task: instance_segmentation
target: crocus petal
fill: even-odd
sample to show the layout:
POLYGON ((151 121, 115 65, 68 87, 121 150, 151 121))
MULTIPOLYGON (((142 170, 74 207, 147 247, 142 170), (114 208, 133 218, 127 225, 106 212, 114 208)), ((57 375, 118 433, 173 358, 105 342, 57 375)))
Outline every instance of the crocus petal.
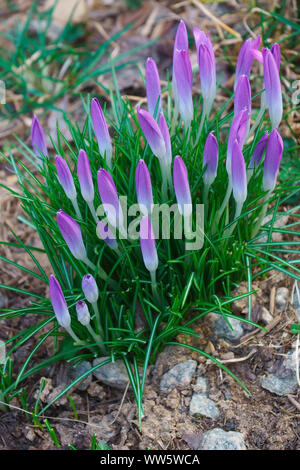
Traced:
POLYGON ((173 180, 176 197, 179 211, 181 215, 187 215, 191 214, 192 210, 192 203, 189 183, 188 180, 187 170, 185 164, 180 156, 176 156, 174 160, 173 173, 173 180))
POLYGON ((183 119, 186 124, 190 123, 193 117, 192 85, 192 69, 190 59, 187 50, 180 50, 176 49, 174 55, 174 63, 173 63, 177 89, 177 95, 180 114, 181 114, 183 119))
POLYGON ((203 98, 204 102, 204 109, 205 115, 209 113, 216 94, 216 72, 214 54, 213 52, 207 44, 208 43, 202 43, 198 45, 198 60, 200 76, 202 93, 203 98))
POLYGON ((273 56, 278 69, 279 72, 281 60, 281 55, 280 48, 279 44, 275 43, 271 48, 271 52, 273 56))
POLYGON ((112 152, 112 147, 111 140, 109 134, 107 124, 103 112, 98 100, 94 97, 91 102, 91 116, 94 130, 97 140, 100 154, 104 159, 105 155, 109 166, 111 166, 112 152))
POLYGON ((152 58, 148 58, 146 62, 146 90, 148 109, 150 114, 154 116, 156 109, 156 116, 159 116, 161 112, 161 89, 159 76, 157 67, 155 62, 152 58))
POLYGON ((245 109, 247 113, 249 118, 250 118, 251 114, 251 90, 249 80, 247 76, 245 75, 241 75, 238 80, 235 92, 234 101, 234 114, 235 116, 241 111, 245 109))
POLYGON ((79 181, 81 192, 83 199, 87 202, 92 202, 94 199, 94 188, 91 171, 89 160, 87 155, 85 151, 81 149, 78 154, 77 167, 77 173, 79 181))
POLYGON ((254 150, 253 154, 249 163, 249 169, 254 169, 258 167, 262 158, 263 154, 265 150, 267 141, 269 136, 268 132, 266 131, 265 133, 259 141, 256 146, 254 150))
POLYGON ((263 179, 263 191, 272 191, 276 184, 277 175, 283 151, 283 142, 281 137, 277 129, 273 129, 268 140, 266 149, 266 153, 264 162, 263 179))
POLYGON ((171 164, 172 158, 171 143, 169 131, 167 123, 163 113, 161 113, 158 125, 159 125, 160 130, 164 140, 166 149, 166 159, 167 163, 171 164))
POLYGON ((105 224, 101 221, 100 220, 97 224, 97 233, 98 237, 102 239, 111 249, 115 250, 118 248, 118 244, 115 236, 109 228, 107 224, 105 224))
POLYGON ((81 230, 79 226, 75 220, 67 214, 61 209, 57 213, 57 223, 61 233, 73 256, 77 259, 82 260, 86 259, 86 250, 83 242, 81 230))
POLYGON ((48 156, 48 153, 45 139, 45 135, 42 127, 36 115, 35 114, 32 120, 31 131, 31 139, 33 150, 39 161, 41 161, 43 155, 48 156))
POLYGON ((137 111, 138 119, 143 133, 154 155, 160 159, 164 160, 166 157, 166 147, 163 136, 159 127, 157 123, 151 114, 145 110, 144 110, 139 107, 138 106, 137 111))
POLYGON ((145 266, 150 272, 155 272, 158 266, 158 259, 155 242, 154 236, 149 218, 147 216, 143 216, 141 220, 140 227, 140 241, 142 254, 145 266))
POLYGON ((263 53, 264 75, 264 81, 266 97, 267 99, 270 118, 273 128, 277 128, 279 126, 282 116, 282 94, 279 73, 277 65, 273 55, 270 50, 264 48, 262 52, 263 53))
POLYGON ((56 166, 58 179, 61 185, 62 186, 67 197, 72 200, 76 199, 76 194, 77 196, 76 190, 71 172, 66 162, 61 156, 57 155, 56 158, 56 166))
POLYGON ((144 161, 144 160, 140 159, 136 169, 135 179, 136 177, 136 184, 137 198, 142 212, 145 213, 146 209, 146 215, 150 216, 152 211, 153 203, 153 198, 151 180, 149 172, 147 166, 144 161))
POLYGON ((99 296, 99 292, 97 284, 95 278, 90 274, 86 274, 82 279, 82 289, 86 299, 89 301, 87 302, 93 303, 97 302, 99 296))
MULTIPOLYGON (((215 57, 212 43, 209 34, 206 34, 202 31, 196 27, 194 27, 193 31, 197 52, 197 58, 199 59, 198 52, 200 44, 201 45, 205 45, 208 47, 213 65, 215 66, 215 57)), ((198 63, 198 64, 200 68, 199 60, 198 63)))
POLYGON ((206 169, 203 175, 204 185, 210 186, 213 182, 217 174, 218 160, 218 143, 216 138, 211 131, 211 133, 208 136, 205 143, 203 154, 203 169, 206 165, 206 169))
POLYGON ((227 150, 226 167, 229 178, 231 178, 231 158, 233 145, 236 139, 242 150, 244 143, 244 139, 245 141, 248 125, 248 114, 246 110, 242 110, 234 117, 229 133, 228 142, 227 146, 227 150))
POLYGON ((174 53, 176 49, 183 50, 188 50, 188 38, 186 26, 183 20, 180 20, 177 30, 174 43, 174 49, 173 53, 174 53))
POLYGON ((123 224, 123 214, 122 210, 118 196, 116 187, 112 178, 110 174, 104 169, 99 169, 97 176, 98 186, 99 192, 104 209, 110 224, 114 227, 118 227, 120 228, 123 224))
POLYGON ((238 80, 241 75, 245 75, 249 77, 253 60, 254 59, 253 50, 258 50, 260 43, 260 36, 258 36, 254 39, 250 38, 244 42, 240 50, 238 57, 236 68, 235 80, 234 89, 236 87, 238 80))
POLYGON ((80 323, 85 326, 89 324, 90 322, 90 313, 87 304, 83 301, 78 301, 76 305, 77 318, 80 323))
POLYGON ((237 204, 243 204, 246 199, 247 195, 247 182, 245 161, 239 144, 236 139, 233 145, 232 154, 232 165, 231 163, 232 180, 233 194, 237 204))
POLYGON ((66 301, 64 296, 60 285, 58 281, 54 275, 50 275, 49 280, 49 286, 50 298, 55 315, 60 326, 67 328, 71 325, 71 320, 66 301))

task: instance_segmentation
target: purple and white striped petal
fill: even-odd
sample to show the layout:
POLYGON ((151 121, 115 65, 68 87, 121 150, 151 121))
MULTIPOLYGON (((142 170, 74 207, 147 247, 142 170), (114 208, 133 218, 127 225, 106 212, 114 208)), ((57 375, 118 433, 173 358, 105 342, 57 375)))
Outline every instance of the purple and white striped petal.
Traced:
POLYGON ((78 154, 77 167, 77 173, 80 185, 81 192, 83 199, 87 202, 92 202, 94 199, 94 188, 89 160, 86 152, 81 149, 78 154))
POLYGON ((87 274, 82 278, 82 282, 81 286, 86 299, 91 303, 94 304, 92 303, 98 302, 97 301, 99 297, 99 292, 97 284, 95 279, 91 274, 87 274))
POLYGON ((241 75, 238 80, 235 92, 234 99, 234 114, 235 116, 240 112, 245 109, 248 115, 249 120, 251 116, 251 90, 249 80, 246 75, 241 75))
POLYGON ((237 140, 241 150, 242 150, 246 136, 248 127, 248 119, 247 112, 245 109, 241 111, 234 117, 229 133, 227 148, 226 168, 229 178, 231 178, 231 159, 232 151, 235 140, 237 140))
POLYGON ((112 178, 110 174, 106 170, 100 169, 97 174, 98 188, 104 210, 107 216, 108 220, 112 227, 116 227, 120 229, 123 225, 123 214, 121 206, 116 187, 112 178))
POLYGON ((239 143, 235 140, 232 151, 232 163, 231 165, 233 194, 237 204, 242 205, 246 199, 247 195, 247 181, 245 161, 239 143))
POLYGON ((245 75, 249 77, 254 56, 253 51, 258 50, 260 45, 260 36, 258 36, 254 39, 250 38, 244 42, 240 50, 238 57, 236 68, 235 80, 234 89, 236 87, 238 80, 241 75, 245 75))
POLYGON ((137 198, 141 211, 146 215, 150 216, 152 211, 153 205, 153 197, 151 181, 150 175, 147 166, 142 158, 138 163, 135 176, 136 182, 136 186, 137 198))
POLYGON ((152 58, 148 58, 146 62, 146 90, 148 109, 151 115, 159 116, 161 112, 161 89, 159 76, 157 67, 155 62, 152 58))
POLYGON ((276 181, 279 168, 283 152, 283 142, 281 137, 277 129, 273 129, 268 140, 266 149, 266 153, 264 162, 263 179, 263 191, 273 191, 276 184, 276 181))
POLYGON ((264 83, 270 118, 273 128, 277 128, 279 126, 282 116, 283 109, 282 106, 282 94, 279 73, 278 67, 275 59, 273 55, 269 49, 264 48, 262 51, 263 55, 264 75, 264 83))
POLYGON ((187 216, 191 214, 192 210, 192 203, 190 189, 186 167, 181 157, 177 155, 174 160, 173 173, 173 180, 174 188, 178 206, 178 209, 181 215, 187 216))
POLYGON ((112 148, 111 139, 108 130, 107 124, 101 107, 97 98, 93 98, 91 102, 91 116, 94 130, 97 140, 100 154, 104 159, 105 157, 109 167, 111 167, 112 152, 112 148))
POLYGON ((58 281, 54 275, 50 275, 49 280, 49 286, 50 298, 55 315, 59 325, 65 328, 69 328, 71 323, 71 319, 65 298, 62 291, 61 287, 58 281))
POLYGON ((39 161, 42 161, 43 154, 44 156, 48 156, 48 153, 46 143, 45 135, 42 127, 36 115, 35 114, 32 120, 31 131, 31 139, 33 150, 35 154, 39 161))
POLYGON ((87 326, 90 322, 90 313, 87 304, 83 301, 81 300, 77 302, 76 306, 77 318, 80 323, 85 326, 87 326))
POLYGON ((64 159, 59 155, 57 155, 56 158, 56 167, 58 179, 67 197, 71 200, 72 200, 76 199, 77 195, 77 194, 72 175, 68 165, 64 159))
POLYGON ((166 160, 166 147, 164 139, 161 131, 157 123, 151 114, 145 110, 144 110, 139 107, 138 106, 137 111, 138 119, 143 133, 152 151, 155 156, 162 160, 166 160))
POLYGON ((75 220, 67 214, 61 209, 57 213, 57 223, 61 233, 65 241, 73 256, 77 259, 81 260, 85 260, 87 256, 85 247, 83 243, 82 235, 81 230, 79 226, 75 220))
POLYGON ((188 51, 176 49, 174 52, 174 61, 173 65, 176 83, 178 104, 180 113, 186 125, 189 125, 193 117, 192 85, 192 69, 188 51))
POLYGON ((115 236, 108 226, 109 225, 105 224, 101 221, 98 221, 96 231, 99 238, 103 240, 109 247, 110 248, 114 250, 117 250, 118 246, 118 244, 115 236))
POLYGON ((249 169, 254 169, 258 167, 261 161, 264 152, 266 147, 267 142, 269 135, 270 134, 266 131, 255 147, 253 154, 249 163, 249 169))
POLYGON ((140 227, 140 241, 142 254, 144 263, 147 270, 151 273, 156 272, 158 265, 158 259, 154 236, 151 224, 149 219, 147 216, 143 216, 141 220, 140 227))
POLYGON ((206 169, 203 175, 204 184, 209 187, 213 182, 217 174, 218 160, 218 143, 216 138, 212 131, 208 136, 205 143, 203 154, 203 169, 206 165, 206 169))

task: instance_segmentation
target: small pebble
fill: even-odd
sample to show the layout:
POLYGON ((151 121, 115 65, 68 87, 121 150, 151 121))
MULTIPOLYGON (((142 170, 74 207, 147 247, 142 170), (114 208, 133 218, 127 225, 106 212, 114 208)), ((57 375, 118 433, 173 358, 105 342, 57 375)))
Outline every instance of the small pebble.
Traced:
POLYGON ((283 311, 286 307, 288 302, 289 294, 289 290, 285 287, 281 287, 277 289, 276 296, 275 300, 277 309, 281 311, 283 311))

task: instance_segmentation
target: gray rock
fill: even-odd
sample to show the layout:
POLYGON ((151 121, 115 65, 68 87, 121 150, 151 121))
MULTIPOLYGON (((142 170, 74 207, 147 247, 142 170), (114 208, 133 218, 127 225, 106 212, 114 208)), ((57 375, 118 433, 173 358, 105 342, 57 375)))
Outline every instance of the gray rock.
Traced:
POLYGON ((273 319, 273 317, 269 311, 264 307, 262 307, 261 315, 261 319, 266 325, 270 323, 273 319))
POLYGON ((221 338, 223 338, 231 341, 236 340, 243 336, 244 332, 241 322, 242 321, 232 318, 228 319, 233 329, 231 329, 225 320, 221 315, 217 320, 215 324, 214 330, 215 334, 221 338))
MULTIPOLYGON (((125 389, 129 381, 127 372, 124 363, 120 360, 115 361, 117 362, 107 364, 101 367, 95 371, 93 373, 96 378, 103 383, 110 386, 123 390, 125 389)), ((107 359, 110 357, 101 357, 103 358, 98 358, 93 361, 93 366, 94 366, 107 359)))
POLYGON ((277 373, 275 374, 269 374, 266 376, 261 378, 260 380, 262 387, 275 394, 280 396, 284 396, 296 392, 298 388, 298 383, 296 373, 296 350, 291 350, 287 355, 277 373))
POLYGON ((166 392, 170 388, 175 388, 179 385, 189 385, 191 382, 197 366, 197 362, 194 360, 186 360, 176 365, 166 373, 162 377, 160 384, 160 392, 166 392))
POLYGON ((195 415, 198 414, 213 419, 217 419, 219 415, 219 411, 214 402, 203 394, 193 394, 190 404, 190 406, 189 411, 191 415, 195 415))
POLYGON ((285 309, 287 305, 289 297, 289 292, 288 288, 284 287, 281 287, 277 289, 275 301, 276 303, 276 307, 281 311, 285 309))
POLYGON ((238 432, 232 431, 227 432, 220 428, 215 428, 206 432, 205 432, 200 446, 198 450, 247 450, 244 442, 244 438, 243 434, 238 432))
MULTIPOLYGON (((74 367, 70 367, 69 372, 69 377, 72 381, 76 379, 81 375, 91 369, 91 364, 87 361, 82 361, 78 366, 74 367)), ((85 378, 76 385, 77 390, 85 391, 89 386, 92 380, 92 374, 88 374, 85 378)))

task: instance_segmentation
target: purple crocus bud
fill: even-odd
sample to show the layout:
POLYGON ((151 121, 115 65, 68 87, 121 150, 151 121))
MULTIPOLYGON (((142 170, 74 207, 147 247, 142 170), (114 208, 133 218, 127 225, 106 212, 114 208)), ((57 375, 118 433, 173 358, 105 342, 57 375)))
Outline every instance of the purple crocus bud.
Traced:
POLYGON ((163 113, 161 113, 158 125, 159 125, 160 130, 164 140, 166 149, 166 161, 170 164, 171 164, 172 158, 171 143, 169 131, 167 123, 163 113))
POLYGON ((57 155, 56 158, 56 166, 58 179, 67 197, 71 200, 77 199, 76 198, 77 194, 72 175, 68 165, 64 159, 59 155, 57 155))
POLYGON ((263 48, 262 52, 263 54, 264 78, 264 83, 270 118, 273 128, 277 128, 279 126, 282 116, 282 94, 279 73, 275 58, 269 49, 263 48))
POLYGON ((281 60, 281 55, 280 48, 279 44, 275 43, 271 48, 271 52, 273 56, 278 69, 279 72, 281 60))
POLYGON ((258 50, 260 45, 260 36, 258 36, 254 39, 250 38, 244 42, 240 50, 238 57, 236 68, 235 80, 234 89, 236 87, 238 80, 241 75, 245 75, 249 77, 254 56, 253 51, 258 50))
POLYGON ((234 101, 234 117, 241 111, 245 109, 247 113, 249 120, 251 115, 251 90, 249 80, 246 75, 241 75, 238 80, 235 92, 234 101))
POLYGON ((123 214, 121 206, 116 187, 112 178, 110 174, 104 169, 100 169, 97 174, 98 188, 104 210, 107 216, 109 223, 114 227, 118 227, 119 230, 122 229, 123 223, 123 214))
POLYGON ((193 117, 192 85, 192 69, 190 59, 187 50, 182 50, 176 49, 174 53, 174 61, 173 65, 176 83, 178 104, 180 113, 187 127, 189 125, 193 117))
POLYGON ((151 224, 149 219, 147 216, 143 216, 141 220, 140 227, 140 241, 142 254, 145 266, 150 273, 154 273, 158 266, 158 259, 155 242, 154 236, 151 224))
POLYGON ((263 191, 272 191, 274 188, 276 183, 277 175, 283 151, 283 142, 281 137, 277 129, 273 129, 268 140, 266 149, 266 153, 264 162, 263 179, 263 191))
POLYGON ((83 260, 87 258, 86 250, 83 242, 81 230, 79 226, 75 220, 67 214, 61 209, 57 213, 57 223, 61 233, 66 243, 72 254, 76 259, 83 260))
POLYGON ((143 213, 149 216, 151 215, 153 204, 153 198, 151 180, 149 172, 147 166, 144 161, 145 160, 140 159, 137 166, 136 171, 135 177, 136 181, 136 187, 137 197, 140 208, 143 213))
POLYGON ((85 326, 87 326, 90 322, 90 313, 87 304, 83 301, 78 301, 76 305, 77 318, 80 323, 85 326))
POLYGON ((174 67, 175 61, 175 54, 177 50, 183 50, 188 51, 188 39, 187 30, 185 24, 183 20, 181 20, 178 26, 176 34, 174 43, 173 56, 173 64, 172 83, 172 87, 176 106, 178 106, 178 95, 177 88, 175 71, 174 67))
POLYGON ((31 131, 31 139, 33 150, 37 158, 41 161, 43 155, 48 156, 48 153, 45 139, 45 135, 42 127, 36 115, 35 114, 32 120, 31 131))
POLYGON ((148 109, 151 115, 154 116, 154 115, 159 116, 161 112, 161 89, 159 76, 157 67, 155 62, 152 58, 148 58, 146 62, 146 90, 148 109))
MULTIPOLYGON (((213 62, 215 65, 215 57, 213 49, 213 47, 209 34, 206 34, 198 28, 194 27, 193 31, 197 52, 197 57, 198 55, 198 50, 200 45, 205 45, 208 47, 213 62)), ((199 62, 198 65, 200 66, 199 62)))
POLYGON ((97 224, 97 228, 96 230, 98 237, 102 239, 111 249, 116 250, 117 250, 118 246, 118 244, 115 236, 108 226, 109 225, 105 224, 101 221, 100 220, 97 224))
POLYGON ((246 199, 247 195, 247 182, 245 161, 239 144, 237 140, 234 141, 232 152, 232 162, 231 166, 232 178, 232 182, 233 194, 236 201, 237 205, 242 205, 246 199))
POLYGON ((267 141, 269 136, 268 132, 266 131, 255 147, 253 154, 249 163, 249 169, 254 169, 258 167, 262 158, 263 154, 265 150, 267 141))
POLYGON ((202 42, 198 41, 197 52, 199 68, 201 84, 203 100, 204 100, 204 112, 206 115, 209 114, 212 104, 215 98, 216 92, 216 69, 214 52, 209 38, 202 42))
POLYGON ((98 287, 95 278, 90 274, 86 274, 82 279, 82 289, 86 299, 92 304, 97 302, 98 301, 99 293, 98 287))
POLYGON ((248 125, 248 121, 247 110, 242 110, 234 117, 229 133, 227 148, 227 152, 226 167, 229 178, 231 178, 231 157, 232 153, 233 145, 236 139, 242 150, 246 136, 248 125))
POLYGON ((173 180, 176 197, 179 211, 181 215, 188 216, 192 211, 192 203, 189 183, 188 180, 187 170, 185 164, 180 156, 176 156, 174 160, 173 173, 173 180))
POLYGON ((217 174, 218 160, 218 143, 216 138, 212 131, 208 136, 205 143, 203 154, 203 169, 206 165, 206 169, 203 175, 204 184, 209 187, 213 182, 217 174))
POLYGON ((91 116, 94 130, 97 140, 100 154, 103 158, 106 157, 107 163, 109 167, 111 167, 112 151, 112 147, 111 140, 109 134, 107 124, 103 112, 98 100, 94 97, 91 102, 91 116))
POLYGON ((50 275, 49 280, 49 287, 51 303, 59 325, 65 328, 70 328, 71 320, 67 304, 60 285, 58 281, 54 275, 50 275))
POLYGON ((81 190, 82 198, 87 202, 92 202, 94 199, 94 188, 91 171, 89 160, 87 155, 85 151, 81 149, 78 154, 77 167, 77 173, 81 190))
POLYGON ((146 139, 154 155, 161 160, 166 160, 166 147, 164 139, 161 131, 157 123, 151 114, 145 110, 141 109, 138 105, 137 112, 138 118, 141 128, 146 139))

